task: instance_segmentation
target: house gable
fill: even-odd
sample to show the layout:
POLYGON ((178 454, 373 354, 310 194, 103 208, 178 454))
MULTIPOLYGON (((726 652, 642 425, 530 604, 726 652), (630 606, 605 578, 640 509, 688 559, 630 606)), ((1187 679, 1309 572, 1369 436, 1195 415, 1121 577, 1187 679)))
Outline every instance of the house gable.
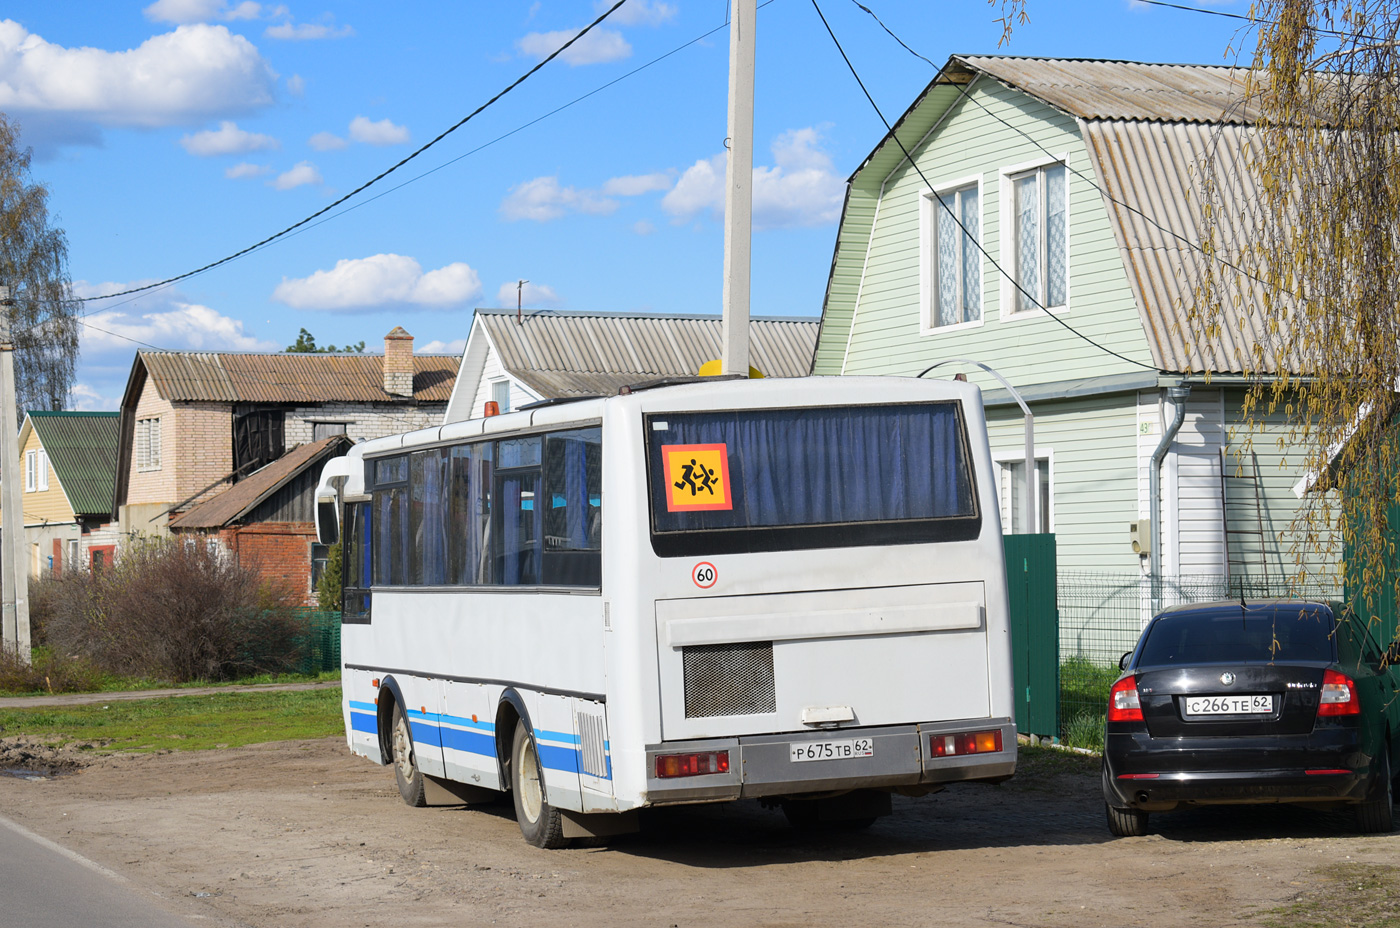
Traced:
MULTIPOLYGON (((925 105, 937 110, 925 138, 911 148, 917 171, 899 153, 875 190, 872 172, 890 160, 888 143, 853 177, 847 213, 855 202, 869 214, 869 230, 856 275, 855 242, 865 215, 842 230, 814 373, 915 375, 938 359, 970 357, 994 367, 1017 386, 1131 372, 1142 368, 1097 349, 1042 312, 1010 313, 1013 288, 991 260, 1007 266, 1010 176, 1014 170, 1063 159, 1068 168, 1068 303, 1054 314, 1103 346, 1152 367, 1152 360, 1108 215, 1098 190, 1078 119, 1034 97, 984 75, 965 86, 966 98, 955 88, 944 88, 956 97, 940 110, 930 94, 925 105), (980 181, 981 246, 991 258, 980 257, 981 325, 927 330, 921 324, 927 281, 921 282, 921 252, 930 210, 923 208, 929 189, 971 180, 980 181), (843 343, 839 342, 846 305, 850 305, 843 343)), ((985 389, 997 385, 983 374, 969 372, 985 389)))

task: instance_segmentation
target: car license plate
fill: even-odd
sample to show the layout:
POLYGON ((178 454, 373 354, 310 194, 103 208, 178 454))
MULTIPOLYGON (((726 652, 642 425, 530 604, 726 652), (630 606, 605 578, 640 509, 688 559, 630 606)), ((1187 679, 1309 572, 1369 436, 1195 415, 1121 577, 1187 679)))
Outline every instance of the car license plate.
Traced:
POLYGON ((1217 696, 1186 697, 1185 702, 1185 714, 1191 716, 1248 715, 1271 714, 1273 710, 1273 697, 1269 695, 1217 696))
POLYGON ((848 759, 873 756, 873 739, 866 737, 859 738, 795 743, 790 746, 790 762, 848 759))

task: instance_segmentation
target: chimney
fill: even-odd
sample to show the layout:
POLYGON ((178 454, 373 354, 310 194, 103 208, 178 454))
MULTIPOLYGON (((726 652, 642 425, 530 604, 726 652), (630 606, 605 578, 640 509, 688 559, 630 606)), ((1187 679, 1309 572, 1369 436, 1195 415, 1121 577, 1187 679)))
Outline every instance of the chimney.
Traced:
POLYGON ((393 330, 386 335, 383 368, 383 386, 386 393, 394 396, 409 397, 413 396, 413 336, 397 325, 393 330))

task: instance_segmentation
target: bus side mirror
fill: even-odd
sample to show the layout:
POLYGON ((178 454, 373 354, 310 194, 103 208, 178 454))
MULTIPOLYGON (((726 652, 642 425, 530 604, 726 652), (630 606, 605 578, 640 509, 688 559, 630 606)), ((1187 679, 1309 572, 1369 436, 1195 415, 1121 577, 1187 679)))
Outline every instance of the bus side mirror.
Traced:
POLYGON ((318 543, 329 546, 336 544, 339 540, 339 512, 334 498, 318 498, 316 506, 316 523, 318 543))

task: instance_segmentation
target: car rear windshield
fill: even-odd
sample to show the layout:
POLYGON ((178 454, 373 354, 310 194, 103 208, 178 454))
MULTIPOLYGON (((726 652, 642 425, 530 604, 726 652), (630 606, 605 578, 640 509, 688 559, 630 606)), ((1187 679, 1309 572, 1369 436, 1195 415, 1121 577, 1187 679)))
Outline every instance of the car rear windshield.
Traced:
POLYGON ((1330 662, 1334 660, 1333 619, 1330 610, 1321 606, 1288 609, 1231 607, 1215 611, 1171 613, 1159 617, 1151 627, 1137 662, 1138 666, 1185 665, 1204 663, 1291 662, 1330 662))
POLYGON ((664 556, 970 539, 979 536, 980 520, 965 424, 957 401, 913 404, 659 414, 646 416, 653 547, 664 556))

